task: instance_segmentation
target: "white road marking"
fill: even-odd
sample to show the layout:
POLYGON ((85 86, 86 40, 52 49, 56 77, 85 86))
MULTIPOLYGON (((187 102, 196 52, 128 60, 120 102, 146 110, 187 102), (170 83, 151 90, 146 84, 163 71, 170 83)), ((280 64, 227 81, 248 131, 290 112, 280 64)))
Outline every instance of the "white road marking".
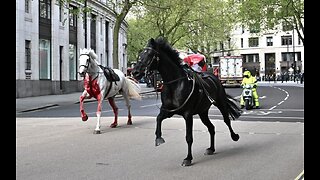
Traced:
POLYGON ((268 110, 272 110, 277 107, 275 106, 272 107, 268 110))
POLYGON ((265 99, 266 97, 267 96, 263 96, 259 97, 259 99, 265 99))
POLYGON ((304 170, 294 179, 297 180, 303 180, 304 178, 304 170))
POLYGON ((276 105, 270 108, 269 110, 272 110, 283 103, 284 102, 289 98, 289 93, 285 90, 281 88, 277 87, 273 87, 280 90, 286 93, 286 98, 285 96, 284 100, 281 101, 276 105))
MULTIPOLYGON (((252 118, 260 119, 258 118, 265 119, 299 119, 303 120, 305 118, 303 117, 292 117, 282 116, 284 117, 276 116, 240 116, 241 117, 238 119, 252 118)), ((221 120, 223 120, 223 119, 222 115, 209 115, 209 117, 221 117, 220 121, 221 120)))

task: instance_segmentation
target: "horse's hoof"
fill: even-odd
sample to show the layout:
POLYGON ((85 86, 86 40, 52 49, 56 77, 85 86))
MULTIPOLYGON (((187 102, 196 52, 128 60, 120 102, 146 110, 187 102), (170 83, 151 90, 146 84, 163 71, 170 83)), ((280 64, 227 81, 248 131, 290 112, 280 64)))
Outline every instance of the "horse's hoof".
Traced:
POLYGON ((239 136, 238 134, 234 134, 231 136, 233 141, 238 141, 240 137, 239 136))
POLYGON ((182 164, 180 165, 185 166, 191 166, 192 165, 191 160, 185 160, 187 159, 183 160, 182 164))
POLYGON ((87 115, 86 115, 82 117, 82 121, 87 121, 88 117, 87 115))
POLYGON ((204 154, 205 155, 213 155, 215 150, 213 150, 209 148, 207 149, 206 150, 204 154))
POLYGON ((117 127, 117 123, 113 123, 109 126, 112 128, 116 128, 117 127))
POLYGON ((160 138, 156 138, 155 142, 155 146, 159 146, 161 144, 165 143, 165 141, 161 136, 160 138))
POLYGON ((93 134, 101 134, 101 131, 99 130, 94 130, 93 134))
POLYGON ((128 125, 132 125, 132 121, 128 121, 127 124, 128 125))

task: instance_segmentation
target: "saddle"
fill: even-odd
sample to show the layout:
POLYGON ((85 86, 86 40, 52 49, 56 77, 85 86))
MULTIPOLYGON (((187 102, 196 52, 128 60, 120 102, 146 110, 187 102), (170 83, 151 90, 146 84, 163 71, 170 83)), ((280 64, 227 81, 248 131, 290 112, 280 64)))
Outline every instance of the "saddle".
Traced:
POLYGON ((206 73, 194 71, 191 67, 185 64, 184 66, 183 64, 183 69, 187 75, 190 80, 194 78, 194 75, 197 76, 202 79, 205 79, 211 76, 206 73))
MULTIPOLYGON (((194 79, 195 79, 195 81, 200 87, 200 89, 202 89, 207 97, 211 103, 211 104, 215 104, 215 100, 212 98, 208 92, 208 88, 210 88, 206 82, 205 83, 204 79, 210 79, 210 75, 207 73, 201 72, 197 72, 193 70, 193 69, 188 66, 185 66, 184 64, 183 69, 187 75, 189 80, 194 79)), ((213 83, 215 87, 216 85, 212 79, 211 80, 213 83)))
POLYGON ((119 76, 115 73, 113 69, 109 67, 105 67, 101 65, 98 66, 103 70, 105 77, 106 75, 107 80, 112 82, 115 81, 120 81, 120 80, 119 76))

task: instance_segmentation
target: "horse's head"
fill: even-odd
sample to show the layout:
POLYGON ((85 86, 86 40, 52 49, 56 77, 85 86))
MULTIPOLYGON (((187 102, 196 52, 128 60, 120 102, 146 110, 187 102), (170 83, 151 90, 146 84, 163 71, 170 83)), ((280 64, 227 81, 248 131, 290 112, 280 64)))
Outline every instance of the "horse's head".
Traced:
POLYGON ((78 71, 81 77, 83 77, 88 70, 91 63, 91 61, 92 61, 97 58, 97 56, 92 49, 88 49, 84 48, 85 49, 80 49, 79 64, 79 71, 78 71))
POLYGON ((159 53, 157 49, 157 44, 153 38, 151 38, 148 42, 147 46, 144 49, 139 55, 139 57, 137 63, 133 69, 132 74, 133 75, 135 79, 140 80, 145 74, 146 68, 148 72, 149 71, 156 70, 157 68, 158 63, 159 59, 159 53))

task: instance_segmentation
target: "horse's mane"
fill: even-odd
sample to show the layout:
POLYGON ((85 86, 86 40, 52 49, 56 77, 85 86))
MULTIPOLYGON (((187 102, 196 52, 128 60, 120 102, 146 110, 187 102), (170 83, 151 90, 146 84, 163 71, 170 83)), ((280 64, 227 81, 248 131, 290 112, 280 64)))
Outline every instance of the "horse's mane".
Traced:
POLYGON ((162 49, 169 57, 169 58, 173 60, 172 62, 173 62, 179 66, 180 66, 181 60, 179 56, 179 53, 174 49, 172 47, 167 41, 167 40, 162 37, 160 37, 155 40, 155 41, 158 46, 158 48, 162 49))
POLYGON ((89 48, 90 49, 84 48, 82 49, 80 49, 80 54, 88 54, 94 61, 97 65, 101 65, 100 64, 97 58, 98 58, 98 57, 94 51, 93 49, 89 48))
POLYGON ((82 49, 80 49, 80 54, 88 54, 92 59, 97 60, 98 56, 96 54, 93 49, 89 48, 91 49, 84 48, 82 49))

